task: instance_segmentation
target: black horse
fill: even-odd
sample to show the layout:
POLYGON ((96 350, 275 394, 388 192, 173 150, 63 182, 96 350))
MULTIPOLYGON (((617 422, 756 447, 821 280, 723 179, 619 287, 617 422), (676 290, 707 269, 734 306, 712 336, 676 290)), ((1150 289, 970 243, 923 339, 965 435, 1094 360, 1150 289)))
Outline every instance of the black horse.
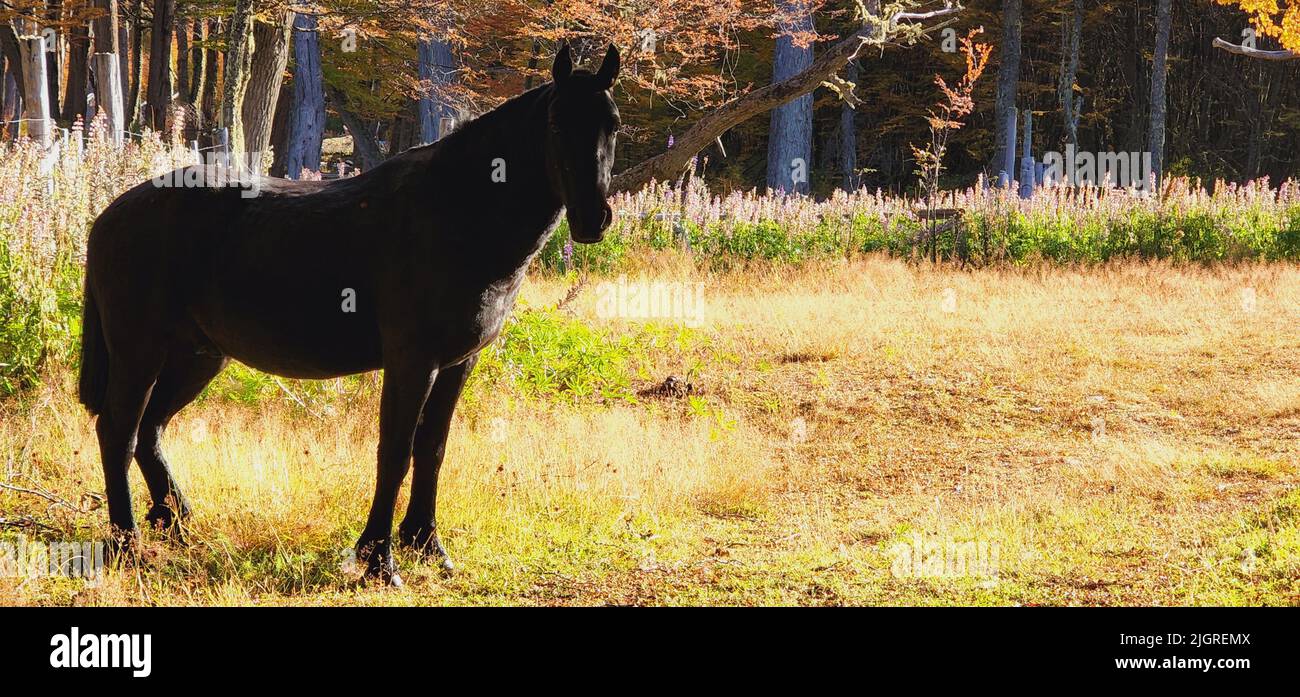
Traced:
POLYGON ((80 399, 97 421, 113 545, 131 545, 137 537, 127 479, 130 460, 137 459, 152 496, 147 522, 168 529, 190 512, 159 448, 165 425, 233 358, 268 373, 298 378, 326 378, 383 369, 377 477, 373 503, 356 551, 370 575, 401 585, 390 553, 395 497, 414 459, 410 504, 399 529, 399 540, 450 564, 435 527, 437 481, 453 410, 480 351, 499 334, 528 267, 565 211, 574 242, 599 243, 613 216, 606 200, 620 117, 609 93, 619 70, 619 52, 611 45, 597 73, 575 70, 567 44, 553 61, 553 81, 512 99, 434 144, 412 149, 355 178, 324 182, 263 179, 254 197, 246 187, 166 188, 147 181, 119 197, 96 220, 88 240, 80 399))

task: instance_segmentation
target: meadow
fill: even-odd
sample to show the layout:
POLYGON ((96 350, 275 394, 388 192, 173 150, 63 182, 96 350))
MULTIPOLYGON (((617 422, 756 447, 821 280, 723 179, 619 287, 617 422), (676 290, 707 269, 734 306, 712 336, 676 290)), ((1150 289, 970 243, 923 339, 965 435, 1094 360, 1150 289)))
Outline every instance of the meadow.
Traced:
MULTIPOLYGON (((0 574, 0 604, 1300 604, 1300 225, 1300 191, 1295 184, 1210 187, 1173 180, 1159 198, 1093 191, 1046 191, 1027 201, 979 188, 953 193, 944 205, 966 210, 963 228, 939 240, 932 258, 912 243, 920 227, 906 199, 863 192, 822 202, 744 194, 714 197, 695 181, 617 198, 618 222, 602 245, 573 247, 559 230, 528 277, 514 320, 482 359, 453 422, 439 500, 440 529, 459 570, 451 574, 398 551, 405 590, 363 584, 349 556, 373 488, 378 375, 314 382, 276 379, 234 364, 171 424, 163 447, 195 510, 184 547, 148 532, 141 558, 90 581, 0 574), (601 302, 611 288, 655 284, 699 292, 700 315, 633 316, 601 302)), ((120 191, 188 155, 151 140, 117 151, 91 138, 83 155, 56 161, 44 178, 33 151, 0 152, 0 459, 0 543, 92 540, 107 528, 93 424, 75 401, 75 368, 84 237, 93 215, 120 191)), ((146 503, 143 482, 132 472, 138 513, 146 503)))

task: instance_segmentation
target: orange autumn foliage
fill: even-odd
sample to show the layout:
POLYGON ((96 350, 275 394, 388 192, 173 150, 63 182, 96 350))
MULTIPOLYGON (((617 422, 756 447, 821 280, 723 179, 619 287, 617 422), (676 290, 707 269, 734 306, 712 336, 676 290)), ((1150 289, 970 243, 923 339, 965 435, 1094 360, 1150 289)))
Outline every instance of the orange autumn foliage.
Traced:
POLYGON ((1283 48, 1291 51, 1300 52, 1300 0, 1215 0, 1220 5, 1238 7, 1249 16, 1251 23, 1258 35, 1278 40, 1283 48))

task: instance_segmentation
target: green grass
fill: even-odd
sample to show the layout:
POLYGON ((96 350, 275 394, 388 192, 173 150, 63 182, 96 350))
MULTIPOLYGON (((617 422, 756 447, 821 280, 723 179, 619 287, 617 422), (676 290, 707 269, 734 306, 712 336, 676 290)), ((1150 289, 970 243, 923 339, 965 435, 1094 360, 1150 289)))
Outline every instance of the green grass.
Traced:
POLYGON ((1195 577, 1187 589, 1188 601, 1206 604, 1233 605, 1300 605, 1300 489, 1294 489, 1281 498, 1254 511, 1240 516, 1233 523, 1224 526, 1215 544, 1203 553, 1198 561, 1203 572, 1195 577))

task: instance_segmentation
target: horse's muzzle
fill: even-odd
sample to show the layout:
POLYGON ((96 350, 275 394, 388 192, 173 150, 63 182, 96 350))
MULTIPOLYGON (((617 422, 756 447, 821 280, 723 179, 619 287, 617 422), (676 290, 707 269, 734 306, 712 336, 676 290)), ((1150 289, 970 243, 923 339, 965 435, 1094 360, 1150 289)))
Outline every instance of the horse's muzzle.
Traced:
POLYGON ((602 201, 594 216, 569 216, 570 235, 575 242, 587 244, 602 242, 604 231, 613 223, 613 210, 606 202, 602 201))

